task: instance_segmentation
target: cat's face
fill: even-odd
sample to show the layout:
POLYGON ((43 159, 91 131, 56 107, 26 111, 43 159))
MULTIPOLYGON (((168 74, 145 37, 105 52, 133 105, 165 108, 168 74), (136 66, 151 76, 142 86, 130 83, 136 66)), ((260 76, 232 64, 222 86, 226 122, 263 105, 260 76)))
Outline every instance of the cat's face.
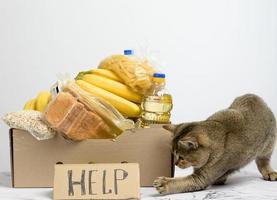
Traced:
POLYGON ((173 133, 172 148, 174 155, 174 161, 177 166, 181 168, 186 168, 190 167, 199 168, 206 164, 209 158, 210 153, 209 144, 210 146, 209 140, 205 131, 200 128, 197 124, 194 123, 174 125, 166 125, 163 127, 173 133))

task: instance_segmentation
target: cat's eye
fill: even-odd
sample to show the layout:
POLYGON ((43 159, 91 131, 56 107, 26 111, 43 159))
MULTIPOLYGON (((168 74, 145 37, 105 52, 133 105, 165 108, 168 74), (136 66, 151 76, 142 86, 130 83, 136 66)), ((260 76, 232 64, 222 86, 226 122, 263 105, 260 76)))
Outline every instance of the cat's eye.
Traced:
POLYGON ((195 147, 194 143, 190 142, 188 142, 187 145, 189 149, 195 148, 195 147))

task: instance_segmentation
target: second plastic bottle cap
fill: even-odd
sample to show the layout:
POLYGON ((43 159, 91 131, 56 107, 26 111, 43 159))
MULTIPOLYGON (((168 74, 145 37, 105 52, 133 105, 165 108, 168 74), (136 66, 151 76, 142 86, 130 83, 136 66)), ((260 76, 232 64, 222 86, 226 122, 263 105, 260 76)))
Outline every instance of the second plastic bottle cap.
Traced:
POLYGON ((124 55, 133 55, 134 53, 134 51, 132 50, 124 50, 124 55))

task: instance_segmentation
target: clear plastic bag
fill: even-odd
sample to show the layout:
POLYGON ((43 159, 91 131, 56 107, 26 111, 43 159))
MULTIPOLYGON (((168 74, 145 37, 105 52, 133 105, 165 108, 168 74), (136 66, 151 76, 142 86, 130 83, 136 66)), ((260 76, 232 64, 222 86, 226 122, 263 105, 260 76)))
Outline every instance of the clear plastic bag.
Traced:
POLYGON ((149 41, 147 40, 145 40, 139 45, 137 49, 135 49, 135 55, 143 62, 148 64, 146 65, 153 66, 151 67, 155 68, 156 72, 160 72, 164 71, 163 67, 167 66, 163 59, 162 58, 161 53, 160 51, 151 49, 150 46, 151 46, 149 41))
POLYGON ((77 141, 88 139, 103 139, 114 138, 115 136, 106 122, 96 113, 91 111, 83 104, 76 99, 73 95, 68 92, 61 91, 49 104, 43 114, 44 120, 54 129, 61 134, 67 138, 77 141))
POLYGON ((115 55, 111 55, 113 56, 108 57, 101 62, 98 67, 100 68, 107 69, 111 70, 123 80, 125 84, 132 88, 132 90, 140 94, 145 94, 147 90, 151 87, 152 83, 152 79, 151 78, 152 76, 156 71, 150 64, 147 60, 142 60, 135 56, 115 55))
POLYGON ((56 97, 59 92, 62 91, 63 86, 67 84, 67 82, 71 80, 71 77, 69 73, 60 73, 58 74, 57 75, 58 81, 54 84, 51 86, 50 90, 52 97, 52 99, 56 97))
POLYGON ((81 89, 74 81, 70 81, 63 87, 63 91, 71 93, 74 97, 78 99, 78 101, 82 103, 90 110, 98 114, 107 124, 108 125, 115 136, 115 137, 119 135, 125 130, 134 128, 134 122, 131 120, 124 118, 125 117, 110 104, 104 100, 89 93, 81 89))

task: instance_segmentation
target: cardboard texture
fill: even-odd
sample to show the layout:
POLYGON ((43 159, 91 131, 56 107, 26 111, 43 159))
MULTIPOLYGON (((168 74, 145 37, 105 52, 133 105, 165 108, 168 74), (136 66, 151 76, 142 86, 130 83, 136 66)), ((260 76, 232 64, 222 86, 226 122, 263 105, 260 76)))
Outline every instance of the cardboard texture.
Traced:
POLYGON ((55 166, 54 187, 54 200, 79 199, 140 199, 140 186, 139 165, 136 163, 127 163, 125 164, 73 164, 57 165, 55 166))
POLYGON ((171 137, 169 132, 161 128, 151 128, 147 129, 137 129, 134 131, 126 131, 114 141, 107 139, 97 139, 87 140, 80 142, 76 142, 64 139, 60 134, 53 139, 41 141, 37 140, 26 131, 15 129, 10 130, 11 156, 11 161, 12 179, 13 187, 53 187, 54 167, 56 163, 73 164, 104 163, 120 163, 124 162, 133 163, 139 163, 140 169, 140 182, 143 187, 151 186, 155 178, 161 176, 165 176, 170 177, 174 175, 174 170, 171 152, 171 137))

